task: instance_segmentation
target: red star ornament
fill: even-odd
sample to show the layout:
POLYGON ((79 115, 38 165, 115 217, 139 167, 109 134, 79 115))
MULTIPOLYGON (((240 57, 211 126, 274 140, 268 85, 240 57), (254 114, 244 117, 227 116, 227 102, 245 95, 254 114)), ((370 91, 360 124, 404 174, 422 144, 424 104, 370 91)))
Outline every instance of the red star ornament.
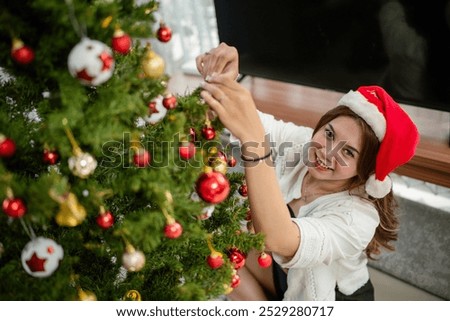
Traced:
POLYGON ((45 271, 44 265, 47 260, 47 259, 44 258, 44 259, 38 257, 35 251, 32 256, 29 260, 26 261, 26 263, 29 268, 31 272, 40 272, 45 271))
POLYGON ((155 124, 159 122, 166 116, 167 112, 167 110, 162 103, 163 97, 164 96, 160 95, 157 97, 148 104, 148 108, 149 114, 148 116, 144 117, 144 120, 150 124, 155 124))
POLYGON ((53 274, 59 266, 60 261, 62 260, 64 255, 63 248, 52 239, 41 237, 36 237, 26 244, 22 251, 21 258, 22 265, 25 271, 31 276, 40 278, 47 277, 53 274))
POLYGON ((102 71, 108 71, 113 67, 114 63, 114 59, 111 54, 105 51, 100 54, 99 58, 103 63, 102 71))
POLYGON ((76 72, 76 78, 82 80, 83 80, 89 83, 95 78, 91 76, 90 76, 85 68, 81 70, 76 72))

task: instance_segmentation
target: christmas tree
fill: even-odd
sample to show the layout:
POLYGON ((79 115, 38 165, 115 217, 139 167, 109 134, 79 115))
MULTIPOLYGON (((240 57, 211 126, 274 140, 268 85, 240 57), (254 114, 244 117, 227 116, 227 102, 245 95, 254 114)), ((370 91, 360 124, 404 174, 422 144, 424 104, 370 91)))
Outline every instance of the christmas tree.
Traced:
POLYGON ((169 75, 165 74, 165 60, 151 47, 154 42, 170 42, 172 34, 171 27, 155 18, 159 3, 155 1, 140 2, 126 1, 27 0, 23 1, 2 1, 0 16, 0 80, 0 194, 2 205, 0 220, 0 300, 209 300, 232 291, 240 283, 238 270, 245 262, 245 253, 255 248, 264 255, 263 235, 253 233, 244 224, 251 221, 243 173, 227 170, 237 162, 221 138, 222 126, 208 111, 208 107, 200 100, 198 88, 182 96, 168 92, 169 75))

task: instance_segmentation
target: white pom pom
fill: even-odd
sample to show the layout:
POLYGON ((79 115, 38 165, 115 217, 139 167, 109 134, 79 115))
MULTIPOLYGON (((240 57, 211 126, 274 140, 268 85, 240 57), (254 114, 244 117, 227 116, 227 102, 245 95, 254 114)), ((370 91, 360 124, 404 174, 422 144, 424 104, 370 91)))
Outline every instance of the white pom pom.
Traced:
POLYGON ((386 196, 391 190, 392 186, 392 181, 390 177, 388 176, 382 181, 376 179, 374 174, 373 176, 373 173, 366 182, 365 187, 366 192, 371 196, 375 198, 382 198, 386 196))

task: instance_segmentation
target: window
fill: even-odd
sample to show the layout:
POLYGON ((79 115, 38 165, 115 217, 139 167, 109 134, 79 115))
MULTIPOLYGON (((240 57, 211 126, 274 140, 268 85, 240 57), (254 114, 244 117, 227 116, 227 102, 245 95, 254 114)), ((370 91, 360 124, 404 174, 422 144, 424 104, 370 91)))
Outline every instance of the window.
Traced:
MULTIPOLYGON (((171 41, 167 43, 152 43, 153 49, 166 60, 166 72, 170 75, 181 72, 192 74, 198 74, 195 65, 195 57, 201 53, 207 51, 219 44, 214 4, 214 0, 161 0, 159 10, 155 14, 156 20, 162 20, 171 28, 173 33, 171 41)), ((155 28, 159 27, 158 23, 155 28)))

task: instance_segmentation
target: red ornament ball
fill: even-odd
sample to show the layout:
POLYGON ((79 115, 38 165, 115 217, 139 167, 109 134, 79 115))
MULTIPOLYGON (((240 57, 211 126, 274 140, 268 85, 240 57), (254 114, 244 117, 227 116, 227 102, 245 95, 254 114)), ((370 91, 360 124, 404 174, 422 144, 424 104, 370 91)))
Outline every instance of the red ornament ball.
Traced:
POLYGON ((172 37, 172 30, 164 23, 160 23, 160 25, 157 31, 157 36, 158 40, 165 43, 170 41, 172 37))
POLYGON ((252 214, 250 209, 249 208, 246 214, 245 220, 247 221, 251 221, 252 219, 252 214))
POLYGON ((221 202, 226 199, 229 193, 230 189, 230 185, 228 180, 225 175, 220 172, 209 171, 204 173, 197 179, 196 184, 196 191, 199 196, 203 200, 208 203, 216 204, 221 202))
POLYGON ((97 225, 101 227, 103 229, 107 229, 113 226, 114 222, 114 217, 110 211, 105 211, 107 212, 101 213, 97 216, 96 221, 97 225))
POLYGON ((216 132, 214 128, 208 125, 205 125, 202 129, 202 136, 207 140, 211 140, 215 138, 216 134, 216 132))
POLYGON ((179 147, 179 153, 180 157, 184 160, 188 160, 194 157, 196 152, 196 148, 194 143, 190 142, 182 142, 180 146, 179 147))
POLYGON ((45 149, 43 153, 43 162, 46 164, 52 165, 56 164, 59 159, 59 154, 55 150, 51 150, 45 149))
POLYGON ((5 158, 12 157, 14 154, 16 150, 16 145, 15 143, 12 139, 4 137, 3 136, 3 140, 0 134, 0 157, 5 158))
POLYGON ((246 184, 242 184, 239 188, 238 191, 241 196, 246 197, 248 196, 248 189, 246 184))
POLYGON ((132 38, 121 29, 120 28, 115 31, 112 39, 111 42, 112 49, 116 52, 120 54, 125 55, 129 53, 131 49, 132 45, 132 38))
POLYGON ((268 254, 264 252, 263 252, 259 255, 258 259, 258 263, 262 268, 266 268, 269 267, 272 263, 272 257, 268 254))
POLYGON ((231 249, 228 255, 229 258, 231 263, 233 264, 234 269, 238 270, 244 266, 246 261, 246 257, 245 256, 240 250, 234 248, 232 249, 231 249))
POLYGON ((235 288, 239 286, 241 280, 239 275, 236 273, 232 275, 231 285, 229 285, 233 288, 235 288))
POLYGON ((20 64, 25 65, 31 63, 34 59, 35 55, 33 49, 30 47, 25 45, 22 41, 18 39, 14 39, 11 51, 11 56, 13 60, 20 64))
POLYGON ((224 264, 224 261, 221 253, 217 252, 212 252, 207 258, 207 262, 209 266, 213 269, 217 269, 218 268, 224 264))
POLYGON ((163 98, 162 103, 165 108, 169 110, 174 109, 176 108, 177 104, 177 100, 175 96, 171 94, 168 94, 163 98))
POLYGON ((13 218, 19 218, 23 216, 26 212, 27 210, 26 206, 23 201, 19 198, 8 198, 3 201, 2 208, 5 214, 13 218))
POLYGON ((171 239, 175 239, 181 236, 183 229, 181 225, 177 222, 172 222, 174 223, 167 224, 164 229, 164 233, 166 237, 171 239))
POLYGON ((151 156, 149 152, 146 150, 140 150, 142 151, 138 151, 133 157, 133 161, 135 165, 136 166, 141 168, 149 166, 151 160, 151 156))
POLYGON ((237 163, 236 158, 234 156, 230 155, 228 158, 228 159, 227 163, 229 167, 235 167, 237 163))

